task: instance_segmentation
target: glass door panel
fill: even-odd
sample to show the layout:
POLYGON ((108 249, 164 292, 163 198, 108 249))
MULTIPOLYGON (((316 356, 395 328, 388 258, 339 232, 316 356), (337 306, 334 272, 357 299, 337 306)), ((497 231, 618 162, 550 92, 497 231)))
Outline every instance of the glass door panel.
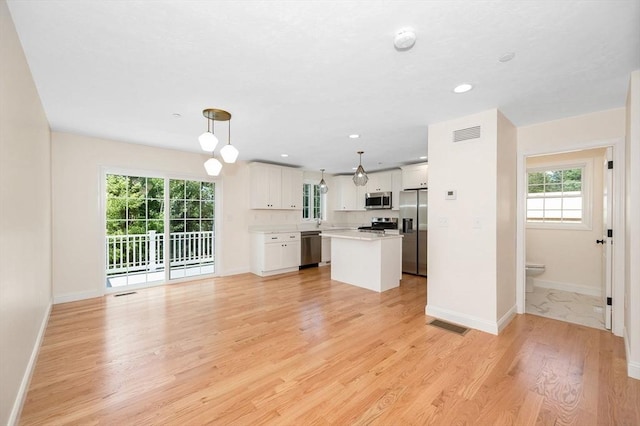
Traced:
POLYGON ((170 191, 170 242, 169 246, 170 266, 170 279, 175 279, 206 274, 211 274, 215 272, 214 256, 215 252, 214 241, 215 183, 184 180, 176 180, 172 179, 169 183, 170 191))

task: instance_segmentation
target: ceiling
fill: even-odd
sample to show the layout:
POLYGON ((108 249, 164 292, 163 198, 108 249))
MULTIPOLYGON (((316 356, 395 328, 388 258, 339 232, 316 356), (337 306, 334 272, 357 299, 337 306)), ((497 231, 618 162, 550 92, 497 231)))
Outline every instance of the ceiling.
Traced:
MULTIPOLYGON (((431 124, 496 107, 518 126, 624 106, 630 72, 640 68, 640 0, 490 1, 121 1, 71 0, 7 1, 52 130, 201 153, 197 138, 207 127, 201 110, 212 106, 232 112, 231 142, 240 150, 240 160, 260 160, 304 167, 309 170, 324 168, 330 173, 349 173, 359 160, 356 151, 363 150, 362 164, 369 172, 415 162, 427 154, 427 128, 431 124), (393 42, 397 30, 413 27, 418 39, 413 49, 396 51, 393 42), (461 82, 473 83, 473 91, 457 95, 451 90, 461 82), (502 63, 498 58, 512 51, 515 59, 502 63), (358 140, 347 137, 354 133, 362 135, 358 140)), ((227 123, 217 123, 216 134, 226 143, 227 123)))

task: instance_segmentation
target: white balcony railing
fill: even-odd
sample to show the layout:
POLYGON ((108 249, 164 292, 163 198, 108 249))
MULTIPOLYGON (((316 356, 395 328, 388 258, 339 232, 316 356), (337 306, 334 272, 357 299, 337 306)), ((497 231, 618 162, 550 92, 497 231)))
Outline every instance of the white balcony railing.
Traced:
MULTIPOLYGON (((154 271, 164 266, 164 259, 165 241, 164 234, 158 234, 153 230, 146 234, 118 235, 106 236, 106 255, 107 275, 135 272, 154 271)), ((170 267, 177 267, 198 264, 212 264, 214 260, 214 236, 213 231, 204 231, 200 232, 191 232, 171 233, 169 246, 170 262, 170 267)))

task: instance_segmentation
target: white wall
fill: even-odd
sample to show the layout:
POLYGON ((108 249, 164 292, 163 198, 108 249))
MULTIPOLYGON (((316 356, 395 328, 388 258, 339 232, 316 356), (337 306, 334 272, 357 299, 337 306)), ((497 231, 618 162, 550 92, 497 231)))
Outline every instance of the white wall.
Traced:
POLYGON ((0 6, 0 259, 0 424, 13 424, 17 419, 48 318, 51 302, 51 208, 50 141, 49 126, 5 1, 1 0, 0 6))
POLYGON ((629 376, 640 379, 640 69, 632 73, 627 97, 626 112, 626 139, 625 143, 626 153, 626 197, 625 252, 626 256, 625 279, 625 305, 624 332, 629 376))
POLYGON ((497 208, 496 212, 497 230, 497 255, 496 259, 497 287, 497 309, 496 314, 500 327, 503 327, 515 312, 516 290, 515 282, 516 272, 516 178, 517 128, 498 110, 497 118, 498 122, 497 143, 497 175, 496 179, 497 195, 497 208))
MULTIPOLYGON (((112 141, 65 133, 53 132, 52 137, 53 214, 53 292, 55 301, 60 302, 100 296, 104 293, 103 260, 104 228, 104 218, 101 205, 103 195, 101 190, 103 168, 142 172, 157 173, 163 176, 199 179, 209 179, 204 170, 203 163, 207 157, 203 155, 112 141)), ((222 217, 217 217, 221 243, 218 270, 219 274, 231 274, 249 271, 249 236, 247 231, 249 224, 248 168, 243 162, 232 165, 224 165, 222 175, 215 181, 222 186, 222 217)))
POLYGON ((429 277, 427 314, 496 334, 500 328, 498 312, 515 312, 515 277, 509 260, 498 261, 497 257, 515 244, 515 230, 510 219, 504 219, 515 207, 515 191, 508 185, 498 187, 498 177, 505 180, 513 171, 513 165, 497 163, 514 161, 515 145, 515 132, 511 125, 494 109, 477 114, 429 126, 429 232, 428 251, 429 277), (452 131, 478 125, 482 126, 480 139, 452 143, 452 131), (449 190, 457 191, 457 200, 447 200, 444 193, 449 190), (498 138, 498 122, 506 134, 498 138))
POLYGON ((534 278, 534 284, 545 287, 597 296, 603 296, 602 263, 603 246, 594 242, 602 238, 603 200, 603 163, 607 149, 598 148, 559 154, 527 157, 527 167, 538 167, 561 162, 588 162, 592 163, 591 174, 591 184, 588 189, 591 195, 591 229, 540 229, 532 226, 526 228, 526 261, 545 265, 545 272, 534 278))

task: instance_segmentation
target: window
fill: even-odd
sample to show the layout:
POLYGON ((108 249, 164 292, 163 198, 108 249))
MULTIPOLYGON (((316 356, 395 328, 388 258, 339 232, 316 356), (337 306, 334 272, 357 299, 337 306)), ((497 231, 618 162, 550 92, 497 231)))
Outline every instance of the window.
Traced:
POLYGON ((303 203, 302 216, 303 220, 315 220, 323 218, 322 210, 323 202, 323 196, 320 191, 319 184, 303 183, 303 203))
POLYGON ((555 224, 586 224, 585 193, 585 165, 574 166, 528 170, 527 189, 527 223, 555 224))

